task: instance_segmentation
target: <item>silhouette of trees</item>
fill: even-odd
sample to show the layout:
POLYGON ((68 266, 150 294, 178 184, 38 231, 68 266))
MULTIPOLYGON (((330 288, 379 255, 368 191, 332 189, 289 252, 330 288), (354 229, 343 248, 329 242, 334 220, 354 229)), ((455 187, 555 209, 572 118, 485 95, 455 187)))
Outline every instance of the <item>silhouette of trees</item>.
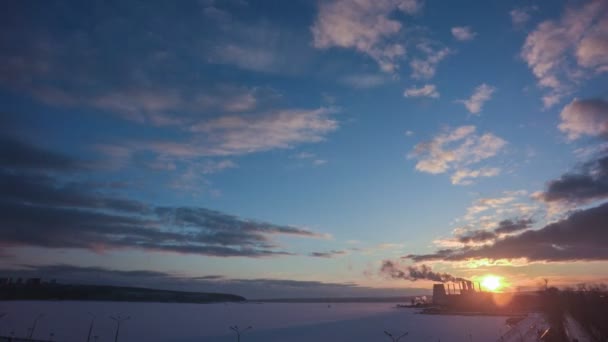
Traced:
POLYGON ((559 342, 568 341, 566 333, 565 322, 568 315, 580 324, 580 325, 591 338, 597 341, 608 341, 608 287, 605 285, 598 285, 590 286, 586 284, 579 284, 576 290, 572 289, 566 289, 562 291, 554 287, 549 287, 540 293, 541 299, 542 309, 548 322, 551 326, 551 342, 559 342))

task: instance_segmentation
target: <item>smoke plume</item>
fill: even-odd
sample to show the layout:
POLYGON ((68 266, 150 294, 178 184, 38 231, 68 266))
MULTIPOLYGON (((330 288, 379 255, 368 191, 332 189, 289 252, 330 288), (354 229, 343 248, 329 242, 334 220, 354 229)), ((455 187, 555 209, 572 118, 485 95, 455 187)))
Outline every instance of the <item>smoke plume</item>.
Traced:
POLYGON ((381 273, 389 276, 394 279, 401 279, 414 281, 419 280, 428 280, 442 282, 464 281, 465 279, 453 276, 447 273, 432 272, 432 268, 426 265, 416 266, 407 266, 406 268, 402 269, 393 262, 389 260, 384 260, 381 269, 381 273))

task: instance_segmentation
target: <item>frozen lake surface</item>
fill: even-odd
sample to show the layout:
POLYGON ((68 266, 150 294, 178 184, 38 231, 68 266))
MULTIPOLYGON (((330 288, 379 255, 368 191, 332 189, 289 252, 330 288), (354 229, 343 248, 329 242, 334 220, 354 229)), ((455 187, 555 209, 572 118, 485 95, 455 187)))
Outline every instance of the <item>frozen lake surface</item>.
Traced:
POLYGON ((97 316, 93 330, 99 342, 114 341, 115 324, 108 316, 131 316, 121 328, 119 341, 169 341, 188 342, 201 341, 224 342, 236 341, 236 335, 227 328, 232 325, 254 328, 242 335, 241 342, 303 341, 391 341, 382 331, 388 331, 396 335, 409 332, 408 336, 400 341, 458 342, 483 341, 494 341, 507 329, 504 317, 485 317, 420 315, 411 309, 397 309, 391 303, 339 303, 330 305, 321 303, 273 303, 257 304, 253 303, 203 304, 97 302, 52 302, 19 301, 15 302, 0 302, 0 313, 8 313, 5 317, 0 319, 0 335, 8 335, 13 331, 16 336, 26 336, 34 320, 39 314, 43 314, 36 327, 34 337, 47 339, 53 332, 55 341, 85 341, 91 319, 89 312, 97 316))

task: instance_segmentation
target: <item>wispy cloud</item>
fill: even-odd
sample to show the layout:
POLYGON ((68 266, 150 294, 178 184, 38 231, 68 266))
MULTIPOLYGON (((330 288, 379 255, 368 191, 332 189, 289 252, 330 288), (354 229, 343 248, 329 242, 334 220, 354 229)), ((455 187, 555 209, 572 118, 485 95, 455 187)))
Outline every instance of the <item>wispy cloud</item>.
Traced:
MULTIPOLYGON (((198 120, 178 128, 185 132, 181 140, 171 140, 158 138, 143 140, 126 140, 114 143, 108 143, 96 146, 98 151, 107 156, 115 167, 123 167, 131 162, 134 156, 141 152, 151 153, 154 159, 146 164, 150 167, 161 169, 178 169, 180 165, 190 167, 209 161, 201 161, 201 158, 235 156, 261 152, 277 149, 288 149, 303 144, 320 142, 325 140, 328 134, 339 128, 339 122, 333 118, 338 109, 326 107, 314 109, 273 109, 252 113, 225 114, 214 118, 198 120)), ((200 173, 210 166, 202 165, 191 171, 200 173)))
POLYGON ((423 54, 423 56, 414 58, 410 61, 410 67, 412 71, 411 77, 415 79, 430 79, 435 75, 438 64, 450 54, 451 50, 447 47, 435 46, 438 44, 433 44, 429 41, 424 41, 416 45, 417 50, 423 54))
POLYGON ((469 185, 473 183, 472 179, 483 177, 492 177, 496 176, 500 174, 500 168, 482 168, 477 170, 463 169, 458 170, 452 175, 451 180, 452 184, 457 185, 469 185))
POLYGON ((213 36, 203 43, 206 48, 201 54, 205 61, 213 64, 234 66, 243 70, 266 73, 295 73, 300 72, 306 62, 306 57, 311 57, 307 49, 291 44, 294 40, 304 39, 306 38, 284 27, 275 25, 266 20, 252 21, 246 21, 221 8, 222 3, 208 4, 203 3, 203 16, 201 20, 207 23, 207 30, 213 36))
POLYGON ((483 109, 483 105, 489 100, 490 100, 493 94, 496 90, 495 88, 484 83, 476 87, 470 98, 465 100, 458 100, 457 102, 463 103, 467 110, 472 114, 478 115, 481 111, 483 109))
POLYGON ((530 21, 531 17, 531 13, 539 9, 535 6, 526 6, 528 7, 515 8, 509 12, 513 27, 517 28, 521 28, 530 21))
POLYGON ((346 76, 341 78, 340 82, 351 87, 361 89, 365 89, 379 87, 391 81, 386 75, 375 73, 365 73, 363 74, 355 74, 346 76))
POLYGON ((316 154, 308 152, 301 152, 293 156, 294 158, 298 159, 302 159, 310 161, 311 164, 315 166, 319 166, 327 164, 327 160, 319 158, 316 154))
POLYGON ((424 97, 437 98, 441 97, 435 85, 431 84, 427 84, 419 88, 413 87, 408 88, 404 92, 404 96, 407 97, 424 97))
POLYGON ((500 196, 492 197, 484 197, 474 200, 472 204, 467 208, 464 216, 456 220, 459 224, 464 224, 464 228, 474 227, 488 229, 494 228, 497 222, 515 217, 530 217, 536 214, 539 209, 538 204, 530 198, 527 191, 519 190, 521 191, 509 191, 503 192, 500 196))
POLYGON ((201 144, 201 153, 213 155, 229 155, 249 153, 281 148, 288 148, 298 144, 319 142, 325 139, 325 135, 339 128, 339 123, 330 116, 338 111, 333 108, 322 108, 310 110, 306 109, 277 110, 259 115, 243 116, 233 116, 227 115, 214 119, 202 121, 190 126, 189 130, 194 133, 201 133, 201 137, 205 137, 205 142, 201 144))
POLYGON ((344 255, 348 252, 340 250, 330 250, 332 251, 322 252, 313 252, 309 254, 311 257, 328 258, 332 258, 344 255))
POLYGON ((459 40, 460 41, 469 41, 474 39, 477 35, 477 33, 473 31, 471 27, 469 26, 460 26, 456 27, 451 27, 451 32, 455 39, 459 40))

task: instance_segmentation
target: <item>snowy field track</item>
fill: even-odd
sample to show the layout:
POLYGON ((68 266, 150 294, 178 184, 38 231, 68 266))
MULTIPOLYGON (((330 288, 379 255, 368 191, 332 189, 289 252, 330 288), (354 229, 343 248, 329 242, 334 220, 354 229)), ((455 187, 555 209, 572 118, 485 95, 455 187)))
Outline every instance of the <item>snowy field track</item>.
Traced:
POLYGON ((0 302, 0 313, 7 313, 6 317, 0 319, 0 335, 6 335, 13 331, 17 337, 25 336, 37 316, 42 315, 37 324, 34 337, 47 340, 52 332, 55 341, 84 341, 94 314, 96 318, 94 323, 92 336, 98 336, 97 342, 114 341, 115 323, 108 317, 118 315, 131 318, 124 322, 121 328, 119 341, 165 341, 188 342, 200 341, 221 342, 236 341, 235 333, 230 330, 229 326, 237 325, 242 329, 252 325, 252 329, 242 335, 241 342, 306 341, 390 341, 383 331, 398 335, 408 331, 408 336, 400 341, 434 342, 441 341, 446 342, 495 341, 506 332, 505 317, 422 315, 411 309, 397 309, 391 303, 341 303, 337 304, 309 303, 257 303, 198 304, 90 302, 47 302, 22 301, 20 302, 0 302))

